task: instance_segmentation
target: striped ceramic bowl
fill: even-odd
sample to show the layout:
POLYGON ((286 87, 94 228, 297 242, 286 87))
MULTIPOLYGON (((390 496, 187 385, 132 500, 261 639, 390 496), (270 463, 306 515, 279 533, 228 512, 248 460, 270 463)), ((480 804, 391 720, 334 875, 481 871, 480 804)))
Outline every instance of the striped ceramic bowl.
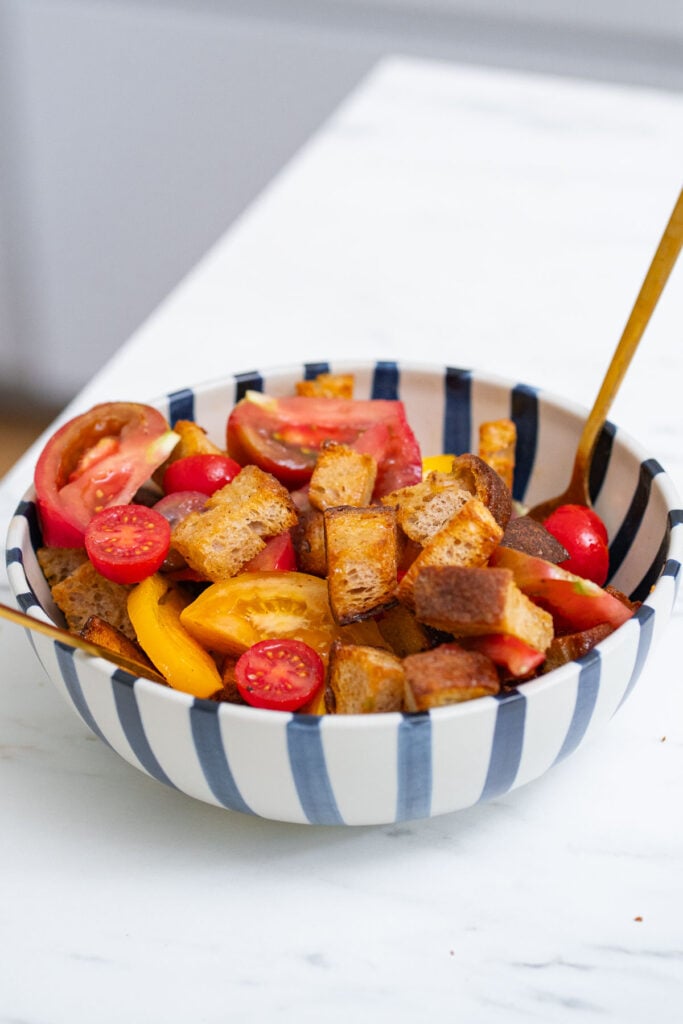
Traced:
MULTIPOLYGON (((87 726, 134 767, 191 796, 230 809, 298 824, 379 824, 444 814, 496 797, 541 775, 602 727, 630 693, 673 606, 683 549, 680 502, 661 466, 609 423, 600 437, 591 479, 593 499, 610 535, 610 582, 643 603, 634 617, 584 657, 497 699, 489 697, 424 713, 313 717, 203 701, 112 668, 111 664, 31 632, 28 636, 47 673, 87 726)), ((172 394, 154 403, 170 420, 195 419, 222 445, 228 411, 247 389, 289 394, 296 380, 326 370, 355 372, 357 397, 401 398, 424 453, 476 450, 479 422, 510 415, 519 429, 514 497, 530 504, 564 489, 585 411, 535 389, 464 369, 390 363, 340 364, 321 363, 243 374, 172 394)), ((41 541, 32 494, 28 494, 11 522, 7 544, 8 576, 18 605, 33 616, 61 623, 34 554, 41 541)))

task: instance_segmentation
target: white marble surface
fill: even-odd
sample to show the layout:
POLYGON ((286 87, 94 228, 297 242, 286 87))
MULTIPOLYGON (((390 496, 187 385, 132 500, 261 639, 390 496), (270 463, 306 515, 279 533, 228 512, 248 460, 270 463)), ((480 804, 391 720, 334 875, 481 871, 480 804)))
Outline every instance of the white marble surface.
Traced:
MULTIPOLYGON (((392 827, 342 829, 280 825, 205 806, 145 778, 91 736, 45 680, 20 629, 0 624, 0 878, 0 1023, 99 1021, 408 1020, 438 1018, 467 1023, 683 1020, 683 685, 680 654, 682 606, 677 613, 629 701, 599 737, 540 780, 483 806, 433 820, 392 827)), ((423 360, 473 366, 524 380, 590 403, 679 189, 683 164, 682 96, 392 59, 378 69, 77 399, 70 412, 106 398, 142 398, 226 372, 284 362, 359 356, 423 360)), ((664 464, 683 493, 683 345, 683 269, 675 271, 611 415, 664 464)), ((0 517, 4 524, 31 475, 29 455, 0 483, 0 517)))

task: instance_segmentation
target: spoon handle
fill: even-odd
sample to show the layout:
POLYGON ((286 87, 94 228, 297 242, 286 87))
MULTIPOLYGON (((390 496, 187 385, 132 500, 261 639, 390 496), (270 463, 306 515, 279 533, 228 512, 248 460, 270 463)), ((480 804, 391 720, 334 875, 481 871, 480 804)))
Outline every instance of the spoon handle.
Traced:
POLYGON ((606 419, 610 407, 678 257, 683 243, 683 189, 679 196, 629 317, 579 441, 569 490, 585 483, 593 450, 599 433, 606 419))

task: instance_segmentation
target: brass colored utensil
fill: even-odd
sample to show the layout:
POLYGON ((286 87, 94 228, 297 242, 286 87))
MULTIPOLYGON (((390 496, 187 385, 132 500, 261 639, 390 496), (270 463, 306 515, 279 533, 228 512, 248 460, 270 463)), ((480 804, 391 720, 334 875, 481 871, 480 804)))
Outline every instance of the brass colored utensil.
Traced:
POLYGON ((607 417, 609 409, 627 370, 683 245, 683 193, 682 189, 652 261, 605 376, 602 385, 584 426, 577 448, 572 474, 568 487, 562 494, 537 504, 528 513, 534 520, 543 521, 557 506, 572 503, 590 506, 588 480, 591 461, 597 439, 607 417))
POLYGON ((133 675, 144 677, 156 682, 166 683, 163 677, 152 669, 142 665, 124 656, 120 655, 71 633, 64 629, 34 618, 24 612, 0 602, 0 616, 14 623, 36 631, 65 644, 84 651, 91 655, 103 658, 124 669, 133 675))

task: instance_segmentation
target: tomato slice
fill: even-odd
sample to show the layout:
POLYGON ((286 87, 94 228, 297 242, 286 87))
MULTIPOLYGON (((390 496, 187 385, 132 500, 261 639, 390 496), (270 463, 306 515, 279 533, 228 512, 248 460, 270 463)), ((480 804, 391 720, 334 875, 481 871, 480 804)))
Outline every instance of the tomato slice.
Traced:
POLYGON ((138 583, 156 572, 165 560, 170 547, 171 529, 167 519, 154 509, 142 505, 128 504, 103 509, 92 518, 85 531, 85 547, 91 562, 97 571, 108 579, 121 584, 138 583))
POLYGON ((297 396, 277 399, 250 391, 231 411, 227 426, 227 452, 242 465, 252 463, 271 473, 291 489, 300 488, 310 479, 321 443, 333 440, 372 454, 378 464, 375 498, 421 480, 421 457, 418 443, 407 421, 403 403, 395 400, 354 400, 297 396))
POLYGON ((568 558, 559 564, 565 569, 602 586, 607 579, 609 568, 609 552, 607 544, 608 536, 603 522, 593 510, 586 506, 575 504, 566 504, 555 509, 542 525, 564 546, 569 554, 568 558))
POLYGON ((198 491, 210 496, 233 480, 242 467, 233 459, 223 455, 202 453, 188 456, 171 462, 163 477, 163 488, 167 495, 180 491, 198 491))
POLYGON ((86 527, 95 513, 108 506, 126 504, 171 452, 178 440, 161 413, 151 407, 137 403, 115 402, 101 404, 67 422, 48 440, 37 462, 34 478, 38 510, 45 544, 52 546, 82 546, 86 527))
POLYGON ((245 701, 255 707, 287 711, 297 710, 310 701, 323 684, 325 671, 323 662, 318 653, 305 643, 291 639, 271 639, 258 642, 239 657, 234 670, 238 690, 245 701))
POLYGON ((296 555, 290 532, 285 532, 268 540, 263 550, 247 563, 243 571, 251 572, 262 571, 296 571, 296 555))
POLYGON ((504 668, 513 676, 519 678, 526 676, 536 669, 545 660, 546 654, 533 648, 518 638, 509 634, 488 634, 459 640, 459 642, 469 650, 475 650, 487 655, 495 664, 504 668))

